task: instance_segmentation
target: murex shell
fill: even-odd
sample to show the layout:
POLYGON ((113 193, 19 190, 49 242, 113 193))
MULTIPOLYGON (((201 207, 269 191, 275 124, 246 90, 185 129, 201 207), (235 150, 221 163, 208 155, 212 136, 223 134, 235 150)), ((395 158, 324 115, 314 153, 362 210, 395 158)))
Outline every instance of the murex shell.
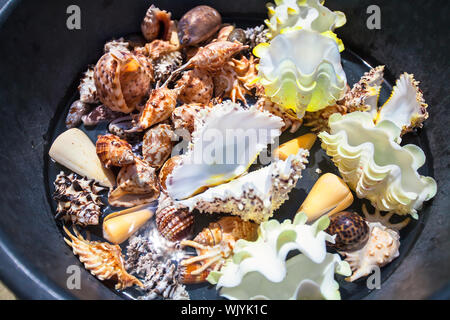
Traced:
POLYGON ((168 175, 166 183, 167 191, 170 197, 176 200, 186 199, 206 189, 229 181, 243 174, 256 159, 262 150, 266 148, 268 144, 273 143, 275 138, 279 136, 283 123, 281 119, 267 112, 261 112, 254 107, 245 110, 239 105, 228 101, 215 107, 209 112, 205 111, 205 115, 196 119, 196 129, 193 135, 191 149, 181 157, 181 163, 173 168, 172 173, 168 175))
POLYGON ((372 272, 374 267, 383 267, 399 256, 400 237, 397 231, 395 231, 384 226, 380 223, 369 223, 370 227, 370 236, 366 245, 358 251, 350 252, 340 252, 349 264, 353 272, 352 276, 345 280, 352 282, 360 278, 368 275, 372 272))
POLYGON ((408 145, 401 147, 397 142, 400 138, 400 128, 389 120, 380 121, 376 126, 373 122, 371 114, 367 112, 355 112, 346 115, 334 114, 330 117, 329 125, 331 129, 331 134, 324 132, 320 133, 319 137, 322 141, 322 146, 338 168, 344 181, 354 190, 359 198, 368 198, 374 207, 382 211, 395 212, 401 215, 409 214, 417 219, 417 212, 422 206, 423 202, 435 197, 437 189, 436 181, 430 177, 421 176, 417 171, 425 162, 425 156, 423 151, 415 145, 408 145))
POLYGON ((284 161, 281 160, 274 162, 270 165, 259 170, 249 173, 227 183, 211 188, 200 194, 186 200, 176 202, 176 204, 182 207, 188 207, 191 211, 195 209, 204 212, 213 214, 218 212, 231 214, 240 216, 244 220, 252 220, 258 223, 268 220, 273 214, 289 197, 289 193, 295 186, 301 177, 301 173, 307 162, 308 151, 301 149, 297 155, 290 156, 284 161))

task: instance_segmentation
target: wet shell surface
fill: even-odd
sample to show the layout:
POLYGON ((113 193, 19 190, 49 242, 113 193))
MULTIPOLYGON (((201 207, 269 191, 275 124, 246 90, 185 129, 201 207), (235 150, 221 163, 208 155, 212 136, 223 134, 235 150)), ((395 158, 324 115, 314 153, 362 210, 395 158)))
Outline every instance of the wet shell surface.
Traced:
POLYGON ((172 130, 171 126, 167 124, 160 124, 148 130, 145 135, 143 140, 142 151, 144 159, 151 166, 155 168, 160 168, 164 163, 170 156, 172 151, 173 141, 175 142, 176 136, 172 130))
POLYGON ((64 238, 65 242, 72 248, 74 254, 79 256, 80 261, 84 264, 85 268, 91 272, 95 276, 102 281, 110 279, 116 281, 116 290, 122 290, 135 285, 142 287, 144 286, 138 279, 131 275, 125 270, 124 263, 120 246, 116 245, 112 245, 105 242, 89 241, 84 239, 75 227, 73 229, 75 236, 64 226, 64 230, 70 239, 64 238))
POLYGON ((179 37, 183 46, 194 46, 206 40, 214 35, 219 29, 222 22, 222 18, 218 11, 208 6, 203 5, 194 8, 185 14, 179 22, 178 26, 179 30, 179 37))
POLYGON ((353 272, 352 276, 345 280, 352 282, 368 275, 372 272, 374 267, 383 267, 399 256, 400 237, 398 232, 388 228, 377 222, 378 223, 369 223, 370 229, 370 234, 369 239, 364 247, 357 251, 351 252, 338 252, 345 257, 345 261, 348 262, 353 272))
POLYGON ((100 101, 112 110, 118 112, 131 113, 148 93, 153 79, 153 71, 150 64, 128 51, 121 51, 114 49, 102 56, 95 67, 94 74, 95 84, 100 101))
POLYGON ((333 215, 330 218, 330 227, 325 231, 331 235, 336 235, 335 243, 326 243, 331 247, 336 248, 337 250, 349 252, 361 249, 367 242, 369 238, 369 227, 366 221, 358 214, 351 212, 344 211, 333 215))
POLYGON ((67 218, 73 223, 85 227, 89 225, 98 225, 101 213, 101 209, 104 205, 99 194, 106 189, 97 185, 94 180, 88 180, 84 178, 80 178, 74 174, 67 175, 62 171, 57 177, 54 183, 55 191, 52 198, 58 203, 56 212, 58 218, 67 218))
POLYGON ((161 235, 165 238, 170 241, 179 241, 188 237, 191 233, 193 227, 194 221, 194 216, 188 209, 184 208, 179 208, 173 204, 173 202, 168 196, 163 194, 160 198, 158 208, 156 212, 156 222, 157 228, 161 235))
POLYGON ((128 165, 122 168, 117 177, 117 188, 111 192, 108 199, 110 204, 117 207, 131 207, 152 202, 159 197, 159 186, 155 170, 144 161, 136 158, 134 164, 128 165))
POLYGON ((214 84, 213 79, 209 73, 204 71, 200 69, 194 69, 184 73, 181 79, 177 83, 177 87, 182 87, 178 100, 184 104, 197 103, 207 104, 212 99, 214 92, 214 84))
POLYGON ((131 145, 127 141, 123 140, 116 136, 111 134, 106 134, 108 135, 99 136, 96 145, 96 151, 98 156, 100 160, 107 169, 113 166, 122 167, 134 163, 135 159, 132 149, 131 145))

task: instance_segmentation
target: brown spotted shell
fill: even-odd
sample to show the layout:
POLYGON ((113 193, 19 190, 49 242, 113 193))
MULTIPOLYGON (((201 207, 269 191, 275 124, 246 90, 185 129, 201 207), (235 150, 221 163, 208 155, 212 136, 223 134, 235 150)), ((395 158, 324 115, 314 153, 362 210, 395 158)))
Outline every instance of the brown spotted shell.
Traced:
POLYGON ((145 161, 135 158, 135 163, 124 167, 120 171, 117 178, 117 186, 109 195, 108 201, 112 206, 121 207, 132 207, 143 204, 149 203, 155 200, 159 197, 160 191, 158 180, 155 169, 148 165, 145 161))
POLYGON ((190 235, 194 222, 194 215, 186 208, 179 208, 173 204, 173 201, 167 195, 163 193, 160 198, 158 208, 156 212, 156 224, 158 230, 163 237, 170 241, 179 241, 190 235))
POLYGON ((332 235, 336 235, 335 244, 328 243, 329 246, 337 249, 337 250, 349 252, 361 249, 368 241, 370 234, 369 226, 363 218, 356 213, 344 211, 333 215, 330 218, 330 224, 326 232, 332 235))
POLYGON ((212 78, 210 74, 203 70, 197 68, 192 70, 185 72, 182 77, 177 83, 176 87, 181 89, 180 93, 178 97, 179 101, 185 104, 196 103, 206 104, 212 99, 214 91, 214 83, 212 78))
POLYGON ((153 5, 152 4, 147 11, 143 21, 141 25, 142 34, 143 34, 146 40, 150 42, 156 39, 162 33, 166 32, 170 27, 171 18, 171 14, 165 11, 163 11, 153 5), (161 30, 161 25, 163 26, 163 30, 161 30))
POLYGON ((171 126, 167 124, 160 124, 155 127, 148 130, 145 135, 143 140, 142 151, 143 156, 145 161, 151 166, 158 169, 163 165, 166 160, 170 157, 172 150, 173 142, 176 136, 172 130, 171 126))
POLYGON ((112 166, 123 167, 123 166, 131 164, 135 162, 135 158, 131 146, 127 141, 123 140, 116 136, 111 134, 106 134, 108 135, 99 136, 96 145, 96 151, 99 158, 102 163, 106 168, 110 168, 112 166))
POLYGON ((94 72, 94 78, 99 100, 113 111, 126 113, 130 113, 135 110, 137 106, 148 93, 153 79, 153 71, 150 63, 145 62, 144 57, 137 56, 128 51, 114 49, 102 56, 95 67, 94 72))
POLYGON ((202 5, 194 8, 185 14, 179 22, 178 26, 179 28, 179 37, 183 46, 194 46, 206 40, 214 35, 219 29, 222 23, 222 18, 218 11, 208 6, 202 5))
POLYGON ((175 129, 178 130, 184 129, 188 131, 191 135, 195 129, 195 122, 196 118, 200 115, 201 111, 208 107, 203 104, 193 103, 195 104, 186 104, 176 108, 173 112, 171 118, 173 124, 175 129))
POLYGON ((249 47, 237 42, 223 41, 218 41, 209 44, 199 50, 193 58, 189 61, 188 66, 193 66, 205 70, 213 72, 218 71, 235 55, 239 52, 249 47))
POLYGON ((171 90, 166 87, 162 87, 152 90, 152 91, 148 100, 144 108, 141 112, 137 117, 136 128, 137 131, 143 131, 149 128, 154 125, 169 119, 177 104, 177 99, 179 90, 171 90))

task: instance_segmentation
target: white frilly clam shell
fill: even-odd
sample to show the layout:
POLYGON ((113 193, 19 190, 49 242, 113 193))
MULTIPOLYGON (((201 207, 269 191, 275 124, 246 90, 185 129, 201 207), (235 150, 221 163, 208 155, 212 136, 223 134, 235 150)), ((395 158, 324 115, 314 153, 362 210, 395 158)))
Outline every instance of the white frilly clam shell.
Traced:
POLYGON ((284 124, 281 118, 277 117, 266 111, 260 111, 254 106, 246 110, 240 105, 227 101, 209 110, 205 110, 204 115, 195 120, 195 129, 192 138, 191 148, 182 156, 179 163, 168 176, 166 181, 167 191, 171 198, 178 200, 186 199, 210 187, 216 186, 236 178, 245 173, 261 152, 281 134, 280 130, 284 124))
POLYGON ((333 104, 344 96, 346 85, 346 75, 342 67, 339 47, 335 39, 316 32, 301 29, 289 31, 277 36, 268 44, 261 44, 255 48, 254 53, 260 58, 259 73, 259 81, 264 87, 266 95, 274 102, 278 104, 284 109, 293 113, 300 119, 304 116, 305 111, 314 112, 333 104))
POLYGON ((284 28, 291 28, 300 27, 304 29, 318 32, 333 31, 346 23, 346 17, 344 13, 337 11, 332 11, 322 5, 324 1, 316 0, 299 1, 297 0, 277 0, 275 5, 271 3, 267 5, 269 13, 269 19, 265 21, 270 31, 269 33, 269 37, 273 37, 279 34, 284 28))
POLYGON ((219 272, 211 272, 209 280, 212 284, 216 282, 222 296, 232 299, 340 299, 338 283, 334 281, 334 273, 346 275, 351 275, 349 265, 341 260, 337 254, 330 254, 326 252, 326 241, 334 242, 334 237, 322 231, 329 225, 329 218, 325 216, 312 225, 305 224, 307 217, 303 214, 298 214, 293 222, 287 220, 281 223, 273 219, 260 225, 258 233, 260 237, 254 242, 239 240, 234 249, 233 256, 219 272), (286 256, 293 250, 299 250, 300 254, 286 261, 286 256))
POLYGON ((227 183, 211 188, 204 192, 188 199, 176 202, 177 206, 188 207, 191 211, 197 208, 200 212, 213 213, 227 213, 240 216, 244 220, 252 220, 256 222, 262 222, 267 220, 273 216, 273 212, 279 208, 289 197, 288 195, 295 186, 301 177, 301 173, 305 166, 309 152, 300 148, 298 154, 289 156, 285 161, 281 160, 274 162, 268 166, 256 171, 249 173, 227 183))
POLYGON ((405 73, 398 79, 390 97, 384 105, 379 108, 375 123, 378 123, 387 120, 394 122, 398 127, 402 129, 402 134, 408 132, 417 127, 422 127, 422 122, 428 118, 427 108, 428 106, 423 99, 423 95, 418 86, 419 82, 414 79, 413 75, 405 73))
POLYGON ((331 116, 329 122, 331 133, 323 132, 318 135, 322 142, 322 146, 338 168, 344 181, 354 190, 359 198, 369 199, 374 207, 382 211, 395 212, 401 215, 409 214, 417 219, 417 210, 421 208, 423 203, 435 196, 437 189, 436 181, 432 178, 419 175, 417 171, 425 162, 425 156, 423 151, 415 145, 407 145, 402 147, 396 142, 400 140, 400 129, 393 122, 386 120, 374 125, 371 114, 367 112, 355 112, 343 116, 336 113, 331 116))
POLYGON ((352 276, 345 280, 352 282, 373 272, 373 267, 383 267, 399 256, 400 237, 397 231, 388 228, 378 222, 374 223, 369 223, 370 231, 370 236, 366 245, 358 251, 350 252, 340 252, 349 264, 353 272, 352 276))

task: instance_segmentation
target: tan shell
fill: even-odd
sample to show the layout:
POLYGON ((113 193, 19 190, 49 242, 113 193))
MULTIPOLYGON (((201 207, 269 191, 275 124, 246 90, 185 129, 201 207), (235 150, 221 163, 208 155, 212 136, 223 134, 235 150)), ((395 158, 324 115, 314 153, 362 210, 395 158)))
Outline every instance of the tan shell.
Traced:
POLYGON ((135 163, 122 168, 117 178, 117 188, 112 191, 109 196, 109 202, 112 206, 121 207, 132 207, 138 205, 149 203, 157 199, 160 191, 155 169, 150 166, 144 161, 136 157, 135 163))
POLYGON ((114 49, 102 56, 98 62, 94 70, 94 79, 98 97, 102 103, 115 112, 131 113, 148 93, 153 79, 153 71, 151 65, 142 57, 137 56, 128 51, 122 50, 122 51, 114 49))
POLYGON ((99 136, 96 145, 96 151, 99 158, 103 165, 107 168, 113 166, 122 167, 134 163, 135 159, 132 149, 131 145, 127 141, 123 140, 116 136, 111 134, 106 134, 108 135, 99 136))
POLYGON ((166 181, 167 177, 171 174, 172 170, 179 164, 181 160, 181 156, 174 156, 165 162, 165 163, 161 169, 159 175, 159 182, 162 190, 166 192, 166 181))
POLYGON ((395 231, 384 226, 380 223, 369 223, 370 229, 370 233, 369 240, 363 248, 357 251, 351 252, 339 252, 345 257, 345 261, 349 263, 353 272, 352 276, 346 279, 347 281, 352 282, 358 279, 366 276, 373 272, 373 267, 383 267, 399 256, 400 237, 397 231, 395 231))
POLYGON ((179 241, 185 238, 190 235, 194 222, 194 215, 190 213, 188 209, 184 208, 182 209, 175 206, 172 201, 168 196, 163 193, 160 198, 158 208, 156 212, 156 222, 157 228, 161 235, 165 238, 170 241, 179 241))
POLYGON ((140 113, 137 118, 135 129, 137 131, 143 131, 158 123, 162 122, 169 119, 176 106, 177 102, 177 97, 180 90, 171 90, 166 87, 163 87, 152 90, 152 91, 148 100, 144 108, 140 113))
POLYGON ((160 124, 155 127, 148 130, 145 135, 143 141, 142 151, 144 159, 149 165, 157 169, 161 167, 164 163, 170 156, 172 151, 173 141, 175 141, 176 136, 172 130, 171 126, 167 124, 160 124))
POLYGON ((194 69, 184 73, 181 79, 177 83, 176 87, 182 87, 179 97, 178 96, 179 101, 185 104, 195 103, 199 103, 206 104, 212 99, 214 91, 214 85, 213 80, 210 74, 200 69, 194 69))
POLYGON ((188 131, 188 132, 192 134, 195 128, 195 121, 200 114, 201 111, 208 107, 202 104, 187 104, 176 108, 173 112, 171 118, 174 128, 179 130, 184 129, 188 131))
POLYGON ((179 36, 184 47, 185 46, 194 46, 206 40, 214 35, 219 30, 222 20, 220 13, 216 10, 208 6, 202 5, 194 8, 189 11, 183 16, 179 22, 179 36))
POLYGON ((233 64, 229 63, 223 66, 220 70, 214 73, 214 96, 221 99, 230 98, 234 102, 241 101, 246 105, 247 103, 245 96, 247 94, 251 95, 251 92, 245 88, 239 79, 237 74, 234 68, 233 64))
POLYGON ((163 11, 153 5, 152 4, 147 11, 143 21, 141 25, 141 29, 142 33, 147 41, 152 41, 156 39, 160 34, 166 32, 169 28, 171 20, 171 14, 165 11, 163 11), (163 30, 161 30, 161 25, 163 25, 163 30))
POLYGON ((64 238, 65 242, 73 249, 73 253, 79 256, 80 261, 84 264, 85 268, 91 272, 95 276, 102 281, 111 279, 117 282, 115 288, 118 290, 122 290, 135 285, 143 287, 143 284, 136 278, 126 272, 120 246, 101 242, 86 241, 74 226, 73 228, 75 236, 64 226, 64 230, 70 239, 64 238))

